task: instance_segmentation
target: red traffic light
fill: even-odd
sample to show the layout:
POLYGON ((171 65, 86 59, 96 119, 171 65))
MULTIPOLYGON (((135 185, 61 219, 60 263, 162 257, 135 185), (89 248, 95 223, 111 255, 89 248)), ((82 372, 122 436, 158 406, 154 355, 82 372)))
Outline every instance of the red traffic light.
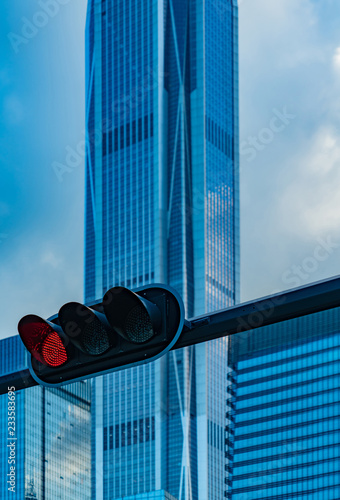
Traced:
POLYGON ((21 338, 24 344, 33 357, 43 364, 52 367, 58 367, 63 365, 69 359, 65 345, 65 337, 62 332, 58 331, 59 328, 36 315, 27 315, 21 319, 18 325, 18 330, 21 338))
POLYGON ((60 386, 66 383, 111 372, 126 367, 137 366, 157 359, 173 347, 180 336, 184 323, 184 305, 177 292, 166 285, 153 284, 141 288, 134 292, 123 287, 113 287, 106 293, 102 301, 88 306, 75 302, 69 302, 61 307, 58 314, 46 320, 34 315, 25 316, 19 323, 18 328, 20 336, 25 346, 31 354, 29 361, 29 368, 34 380, 48 387, 60 386))

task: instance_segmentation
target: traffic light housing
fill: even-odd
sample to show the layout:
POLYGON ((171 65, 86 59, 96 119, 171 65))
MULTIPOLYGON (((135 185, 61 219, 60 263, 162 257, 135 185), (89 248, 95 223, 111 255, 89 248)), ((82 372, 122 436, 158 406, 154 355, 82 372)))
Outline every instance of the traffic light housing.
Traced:
POLYGON ((18 326, 19 335, 30 354, 29 368, 32 376, 38 383, 50 387, 60 386, 72 382, 108 373, 121 369, 140 365, 157 359, 170 350, 177 341, 182 331, 184 323, 184 308, 182 300, 176 291, 168 286, 155 284, 132 291, 123 287, 114 287, 106 292, 102 301, 89 306, 75 302, 67 303, 61 307, 58 314, 47 320, 35 315, 27 315, 20 320, 18 326))

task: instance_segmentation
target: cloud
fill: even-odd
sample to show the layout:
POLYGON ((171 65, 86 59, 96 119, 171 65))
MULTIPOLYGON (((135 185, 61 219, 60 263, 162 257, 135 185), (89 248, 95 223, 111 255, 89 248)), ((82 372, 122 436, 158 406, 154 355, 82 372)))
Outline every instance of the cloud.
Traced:
MULTIPOLYGON (((240 140, 246 141, 249 136, 256 136, 270 122, 273 108, 281 109, 285 106, 296 118, 261 151, 257 152, 256 158, 251 163, 241 154, 241 297, 245 300, 287 288, 287 284, 282 282, 282 272, 312 253, 318 238, 340 234, 340 145, 339 138, 340 95, 339 87, 340 53, 338 30, 330 28, 333 20, 340 17, 340 3, 327 2, 327 9, 320 9, 318 2, 307 0, 256 0, 252 2, 245 0, 240 9, 240 140)), ((326 262, 321 262, 317 272, 310 275, 311 281, 339 274, 338 257, 335 251, 326 262)))
POLYGON ((304 152, 292 160, 295 165, 295 177, 283 191, 280 197, 279 206, 279 212, 283 214, 286 219, 286 230, 290 229, 302 238, 306 235, 315 238, 329 232, 340 232, 340 138, 332 128, 320 127, 310 141, 306 143, 304 152))
POLYGON ((0 286, 5 304, 5 308, 1 323, 0 339, 17 334, 17 324, 20 318, 27 314, 35 314, 46 318, 58 312, 62 304, 72 300, 82 301, 83 289, 83 280, 82 276, 83 266, 82 258, 79 258, 79 253, 74 252, 74 246, 67 246, 61 241, 47 239, 45 234, 36 232, 26 237, 25 245, 19 246, 9 236, 3 245, 3 257, 0 264, 0 286))
MULTIPOLYGON (((81 168, 68 177, 60 186, 50 167, 53 160, 63 156, 66 144, 77 144, 85 123, 84 106, 85 77, 84 72, 84 35, 86 4, 83 0, 72 0, 64 7, 30 43, 22 47, 19 54, 15 54, 8 40, 2 44, 2 62, 0 70, 0 123, 1 201, 8 204, 0 205, 0 287, 2 310, 0 337, 15 335, 18 320, 25 314, 34 313, 47 317, 57 312, 61 305, 67 301, 83 299, 83 260, 84 174, 81 168)), ((27 2, 13 0, 8 3, 2 2, 0 9, 3 33, 20 32, 23 18, 32 19, 37 11, 37 1, 27 2)))
POLYGON ((339 71, 340 71, 340 47, 337 47, 334 52, 333 59, 333 64, 335 69, 339 71))
POLYGON ((48 250, 42 254, 41 257, 41 263, 51 267, 54 269, 61 269, 63 265, 63 259, 59 257, 51 250, 48 250))

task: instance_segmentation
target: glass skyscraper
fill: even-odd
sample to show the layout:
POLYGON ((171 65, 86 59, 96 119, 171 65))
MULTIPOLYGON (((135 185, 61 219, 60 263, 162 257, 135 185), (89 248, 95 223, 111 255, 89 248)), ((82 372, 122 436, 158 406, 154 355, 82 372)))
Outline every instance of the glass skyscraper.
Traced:
POLYGON ((280 500, 339 500, 340 494, 340 307, 264 327, 250 332, 236 335, 231 338, 229 349, 229 374, 227 428, 229 436, 227 440, 228 500, 273 500, 280 500))
MULTIPOLYGON (((85 277, 85 299, 87 303, 101 299, 105 291, 116 284, 132 288, 151 283, 166 283, 174 287, 183 297, 187 317, 230 306, 238 300, 239 286, 238 89, 238 13, 236 0, 89 0, 86 31, 87 79, 86 119, 87 123, 85 277)), ((93 498, 111 500, 163 489, 178 500, 221 500, 225 492, 225 414, 227 367, 227 343, 225 339, 209 344, 173 352, 154 363, 96 379, 93 385, 93 498)))
POLYGON ((144 493, 140 494, 122 498, 116 500, 175 500, 175 498, 174 497, 163 490, 159 490, 154 492, 144 493))
MULTIPOLYGON (((84 499, 91 500, 91 443, 90 438, 91 426, 90 397, 92 392, 88 381, 71 384, 59 389, 37 386, 15 392, 15 446, 15 491, 9 491, 10 468, 8 443, 12 443, 12 438, 9 439, 8 426, 8 394, 0 395, 0 470, 1 476, 0 499, 31 500, 48 500, 61 499, 65 500, 84 499)), ((0 341, 0 378, 12 374, 25 377, 27 370, 27 352, 18 335, 0 341)))

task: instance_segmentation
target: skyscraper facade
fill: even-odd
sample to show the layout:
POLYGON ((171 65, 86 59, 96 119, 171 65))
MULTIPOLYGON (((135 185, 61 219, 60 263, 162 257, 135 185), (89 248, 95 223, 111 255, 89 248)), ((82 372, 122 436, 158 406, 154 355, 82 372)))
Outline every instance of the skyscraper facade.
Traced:
MULTIPOLYGON (((88 303, 100 299, 108 288, 118 284, 132 288, 158 282, 172 285, 183 297, 187 318, 231 305, 238 300, 239 284, 238 129, 238 14, 236 0, 89 0, 86 31, 87 77, 86 119, 87 123, 85 275, 85 299, 88 303)), ((95 442, 93 454, 93 497, 114 499, 163 489, 178 499, 221 500, 225 491, 225 457, 226 339, 209 344, 174 352, 152 364, 99 378, 94 382, 93 431, 95 442)))
POLYGON ((232 337, 229 346, 229 360, 230 366, 228 396, 229 410, 227 415, 228 439, 227 455, 228 485, 227 498, 231 500, 258 499, 300 499, 317 500, 321 499, 334 500, 340 498, 340 396, 339 384, 340 378, 340 307, 331 309, 275 324, 232 337))
MULTIPOLYGON (((0 499, 25 500, 41 499, 50 500, 57 498, 72 500, 76 498, 91 500, 91 445, 90 441, 91 419, 90 405, 91 387, 88 381, 71 384, 59 389, 37 386, 17 391, 10 385, 15 394, 14 399, 16 405, 10 407, 14 412, 9 420, 8 405, 9 401, 13 401, 13 395, 10 400, 7 394, 0 395, 0 470, 2 479, 0 487, 0 499), (11 489, 11 478, 15 488, 11 489), (13 444, 11 449, 7 444, 13 444)), ((5 378, 11 375, 15 378, 27 375, 27 351, 18 335, 0 341, 0 377, 5 378)))

